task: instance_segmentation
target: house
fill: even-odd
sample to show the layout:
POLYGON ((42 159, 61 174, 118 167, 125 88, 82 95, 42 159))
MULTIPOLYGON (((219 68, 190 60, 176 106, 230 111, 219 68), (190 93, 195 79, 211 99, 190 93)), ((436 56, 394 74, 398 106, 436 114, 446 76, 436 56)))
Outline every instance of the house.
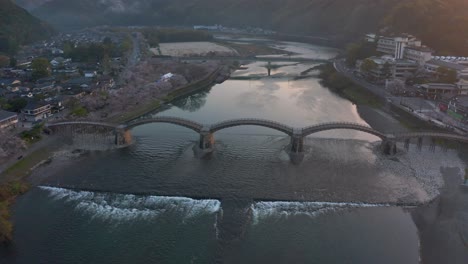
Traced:
POLYGON ((0 87, 3 88, 11 89, 13 87, 17 87, 21 85, 21 80, 12 78, 7 78, 9 79, 0 79, 0 87))
POLYGON ((52 90, 55 86, 55 82, 45 82, 47 83, 38 84, 35 86, 33 90, 36 91, 38 91, 43 92, 52 90))
POLYGON ((64 66, 70 62, 71 62, 71 59, 65 59, 62 57, 58 57, 54 58, 54 59, 50 61, 51 66, 55 68, 62 66, 64 66))
POLYGON ((97 72, 95 71, 85 71, 84 73, 84 77, 87 78, 93 78, 97 76, 97 72))
POLYGON ((56 54, 64 54, 64 51, 61 49, 56 48, 52 48, 50 51, 51 53, 55 55, 56 54))
POLYGON ((458 94, 458 90, 457 86, 453 84, 439 83, 427 83, 429 84, 424 84, 419 86, 419 87, 421 91, 426 97, 426 98, 433 99, 433 100, 442 98, 444 96, 454 96, 458 94))
POLYGON ((3 129, 12 127, 16 127, 16 126, 18 122, 18 117, 17 113, 1 110, 0 111, 0 129, 3 129))
POLYGON ((78 78, 74 78, 67 81, 64 85, 64 86, 66 89, 71 88, 77 89, 78 88, 86 88, 90 87, 93 83, 92 79, 84 77, 80 77, 78 78))
POLYGON ((25 120, 29 122, 34 122, 45 119, 46 118, 51 114, 51 106, 49 103, 33 101, 29 101, 25 108, 22 111, 25 120))
POLYGON ((166 82, 170 80, 174 75, 175 74, 169 73, 165 74, 161 77, 161 79, 159 80, 166 82))

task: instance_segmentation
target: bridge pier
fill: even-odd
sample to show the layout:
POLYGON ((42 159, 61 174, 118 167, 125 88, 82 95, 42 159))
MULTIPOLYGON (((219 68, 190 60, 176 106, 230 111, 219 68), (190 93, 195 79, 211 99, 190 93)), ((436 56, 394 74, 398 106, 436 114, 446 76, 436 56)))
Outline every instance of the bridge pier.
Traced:
POLYGON ((304 138, 301 133, 297 131, 291 136, 290 149, 289 153, 290 159, 293 164, 298 164, 303 161, 304 155, 304 138))
POLYGON ((201 158, 202 158, 211 153, 214 151, 214 138, 213 133, 210 132, 209 128, 203 128, 200 134, 198 145, 194 146, 194 152, 196 157, 201 158))
POLYGON ((396 141, 390 140, 384 140, 381 145, 381 149, 383 153, 383 154, 388 155, 395 155, 397 152, 397 146, 396 141))
POLYGON ((122 126, 117 127, 114 132, 115 138, 115 145, 118 147, 123 147, 128 145, 132 143, 132 138, 130 130, 125 129, 125 127, 121 125, 122 126))

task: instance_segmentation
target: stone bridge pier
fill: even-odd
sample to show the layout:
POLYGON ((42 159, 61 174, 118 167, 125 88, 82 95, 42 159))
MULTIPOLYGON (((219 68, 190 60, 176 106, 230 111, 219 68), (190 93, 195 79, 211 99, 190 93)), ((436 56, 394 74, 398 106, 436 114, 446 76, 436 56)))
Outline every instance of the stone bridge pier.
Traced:
POLYGON ((381 144, 381 150, 384 155, 390 155, 392 156, 396 154, 397 152, 397 145, 395 140, 389 139, 384 139, 381 144))
POLYGON ((118 147, 123 147, 127 146, 132 143, 132 138, 130 130, 126 129, 127 128, 123 125, 119 125, 114 131, 115 139, 115 145, 118 147))
POLYGON ((304 136, 302 135, 302 131, 298 130, 294 130, 293 135, 291 135, 290 148, 289 154, 291 162, 295 164, 301 163, 304 158, 304 136))
POLYGON ((214 151, 214 145, 215 143, 213 133, 211 132, 209 127, 203 127, 201 131, 200 132, 198 145, 194 145, 194 152, 196 157, 202 158, 211 153, 214 151))

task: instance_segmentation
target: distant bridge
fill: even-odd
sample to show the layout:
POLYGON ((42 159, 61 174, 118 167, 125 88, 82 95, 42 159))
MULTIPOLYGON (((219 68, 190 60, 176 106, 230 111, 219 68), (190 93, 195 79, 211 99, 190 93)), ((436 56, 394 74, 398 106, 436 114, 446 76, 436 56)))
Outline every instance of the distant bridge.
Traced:
POLYGON ((86 121, 73 121, 54 123, 48 123, 44 126, 52 130, 63 127, 70 128, 82 127, 101 128, 112 130, 115 136, 115 144, 118 146, 124 146, 131 143, 131 137, 130 130, 135 127, 146 124, 153 123, 166 123, 181 126, 192 130, 199 133, 200 137, 197 149, 199 153, 205 154, 213 151, 214 143, 214 133, 223 129, 232 127, 249 125, 265 127, 279 131, 291 137, 290 153, 295 154, 301 154, 304 150, 303 144, 304 138, 312 134, 332 130, 342 129, 359 131, 379 137, 382 141, 382 151, 386 154, 395 154, 397 150, 396 147, 396 142, 401 141, 405 141, 405 147, 407 147, 411 139, 418 139, 418 146, 422 145, 422 138, 431 138, 434 145, 436 139, 447 140, 468 143, 468 136, 464 136, 450 133, 438 132, 412 132, 387 134, 379 131, 368 126, 356 123, 340 122, 323 123, 302 128, 295 128, 284 124, 269 120, 248 118, 230 120, 208 125, 203 124, 186 119, 175 117, 170 117, 161 116, 157 117, 140 119, 124 124, 115 124, 102 122, 86 121))

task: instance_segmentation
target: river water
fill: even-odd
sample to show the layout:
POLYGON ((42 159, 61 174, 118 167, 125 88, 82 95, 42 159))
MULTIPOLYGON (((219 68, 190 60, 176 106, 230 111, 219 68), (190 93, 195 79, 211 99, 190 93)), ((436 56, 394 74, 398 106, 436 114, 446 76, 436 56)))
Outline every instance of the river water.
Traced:
MULTIPOLYGON (((376 137, 353 131, 333 131, 309 136, 306 141, 306 156, 300 165, 292 165, 287 152, 288 136, 271 129, 248 126, 225 129, 216 133, 216 151, 208 158, 196 159, 192 150, 199 136, 190 130, 167 124, 149 124, 132 129, 134 144, 126 149, 90 153, 44 180, 42 186, 36 187, 19 199, 14 208, 15 234, 13 247, 1 263, 328 263, 419 263, 419 243, 417 231, 410 214, 405 208, 386 205, 392 194, 378 187, 383 175, 397 177, 380 166, 374 150, 376 137)), ((293 77, 315 65, 286 62, 269 77, 257 78, 266 75, 265 62, 247 65, 248 69, 233 73, 233 79, 174 102, 168 109, 155 115, 183 117, 206 124, 242 117, 269 119, 299 128, 323 122, 344 121, 366 124, 352 103, 337 96, 321 86, 315 77, 300 79, 293 77)), ((335 50, 305 44, 279 43, 279 47, 321 59, 335 57, 335 50)))

